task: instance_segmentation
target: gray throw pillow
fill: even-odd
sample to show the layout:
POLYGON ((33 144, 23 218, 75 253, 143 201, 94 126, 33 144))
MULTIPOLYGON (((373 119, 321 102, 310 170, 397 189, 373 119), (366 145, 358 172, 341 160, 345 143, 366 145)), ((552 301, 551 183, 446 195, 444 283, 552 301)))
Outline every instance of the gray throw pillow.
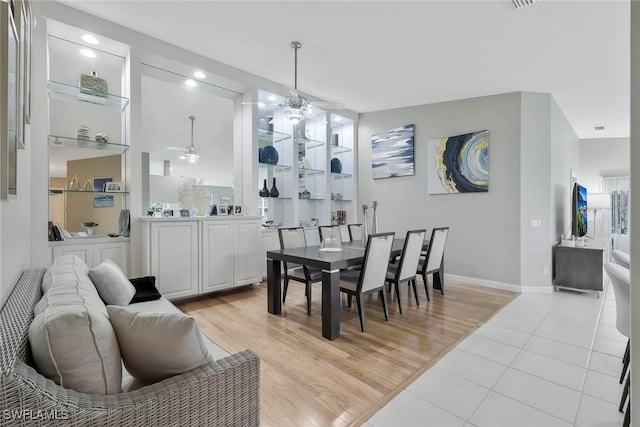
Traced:
POLYGON ((125 307, 109 305, 107 309, 110 320, 116 334, 124 364, 128 372, 134 377, 147 382, 155 382, 196 368, 207 363, 212 360, 205 345, 199 328, 194 318, 179 312, 147 312, 137 311, 133 305, 125 307))
POLYGON ((135 288, 117 265, 107 258, 101 264, 90 270, 88 274, 96 288, 102 300, 108 305, 118 305, 123 306, 129 304, 135 294, 135 288))

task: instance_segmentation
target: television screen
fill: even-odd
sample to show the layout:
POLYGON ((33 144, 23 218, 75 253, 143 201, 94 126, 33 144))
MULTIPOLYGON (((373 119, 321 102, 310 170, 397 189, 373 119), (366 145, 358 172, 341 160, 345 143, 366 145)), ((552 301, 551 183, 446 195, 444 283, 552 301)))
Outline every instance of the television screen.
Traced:
POLYGON ((573 213, 572 234, 577 237, 582 237, 586 235, 588 231, 587 224, 587 189, 584 187, 576 183, 573 192, 573 213))

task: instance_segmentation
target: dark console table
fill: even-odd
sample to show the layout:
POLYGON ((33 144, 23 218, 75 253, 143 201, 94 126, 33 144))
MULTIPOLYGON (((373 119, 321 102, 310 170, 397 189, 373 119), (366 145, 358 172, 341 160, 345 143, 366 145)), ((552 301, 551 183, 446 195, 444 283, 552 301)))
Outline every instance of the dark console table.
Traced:
MULTIPOLYGON (((607 239, 585 239, 585 246, 576 246, 576 247, 557 245, 554 248, 554 278, 553 283, 556 291, 560 288, 566 288, 575 290, 596 292, 598 298, 603 290, 603 264, 608 243, 607 239)), ((583 242, 575 242, 579 244, 583 242)))

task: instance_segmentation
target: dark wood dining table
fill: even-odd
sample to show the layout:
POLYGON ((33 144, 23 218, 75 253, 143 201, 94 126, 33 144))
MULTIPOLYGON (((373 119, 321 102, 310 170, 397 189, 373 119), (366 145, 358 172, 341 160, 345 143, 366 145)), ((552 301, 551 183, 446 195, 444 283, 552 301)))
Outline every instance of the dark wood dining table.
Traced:
MULTIPOLYGON (((322 269, 322 336, 332 341, 340 336, 340 320, 341 314, 340 291, 340 270, 363 263, 365 250, 360 241, 342 243, 342 250, 335 252, 325 252, 320 250, 321 246, 313 246, 267 251, 267 290, 268 312, 272 314, 280 314, 282 309, 281 288, 281 261, 289 262, 322 269)), ((391 258, 400 254, 404 244, 404 238, 394 239, 391 251, 391 258)), ((428 247, 428 241, 425 241, 424 247, 428 247)))

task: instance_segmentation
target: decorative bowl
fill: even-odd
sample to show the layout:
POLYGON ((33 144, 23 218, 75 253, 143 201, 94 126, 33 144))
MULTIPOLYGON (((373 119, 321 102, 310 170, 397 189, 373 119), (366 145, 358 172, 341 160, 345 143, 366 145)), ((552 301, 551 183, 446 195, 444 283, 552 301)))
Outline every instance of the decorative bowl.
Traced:
POLYGON ((261 163, 275 165, 278 163, 279 157, 278 151, 272 146, 267 146, 259 150, 259 162, 261 163))

